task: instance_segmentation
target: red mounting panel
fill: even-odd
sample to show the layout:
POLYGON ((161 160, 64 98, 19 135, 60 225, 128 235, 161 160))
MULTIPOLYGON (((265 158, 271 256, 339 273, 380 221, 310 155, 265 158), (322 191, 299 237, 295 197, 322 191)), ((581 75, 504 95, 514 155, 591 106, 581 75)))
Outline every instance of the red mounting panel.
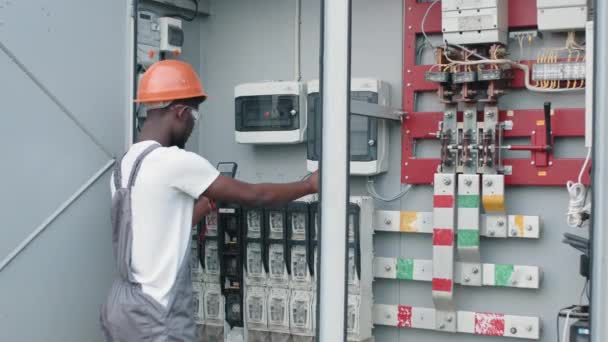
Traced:
MULTIPOLYGON (((419 159, 414 156, 414 145, 416 139, 436 139, 428 133, 435 133, 442 118, 442 113, 415 113, 415 95, 419 92, 437 91, 437 84, 425 80, 425 72, 432 66, 428 65, 416 65, 416 36, 421 33, 421 20, 431 3, 419 3, 415 0, 405 0, 405 10, 403 108, 407 115, 402 127, 402 183, 417 184, 431 184, 440 161, 439 159, 419 159)), ((507 185, 531 185, 562 186, 569 180, 576 180, 585 159, 556 158, 545 152, 531 152, 531 159, 504 159, 504 166, 512 166, 512 173, 504 178, 507 185)), ((525 137, 530 138, 531 145, 544 145, 546 139, 544 133, 544 114, 541 110, 520 110, 501 112, 500 119, 513 121, 513 129, 505 132, 505 138, 525 137), (537 131, 544 134, 536 134, 537 131)), ((584 137, 584 109, 555 109, 551 122, 554 137, 584 137)), ((535 28, 537 24, 537 9, 535 0, 509 0, 509 28, 535 28)), ((430 11, 425 24, 426 34, 436 34, 441 32, 441 7, 438 3, 430 11)), ((511 88, 524 88, 524 75, 522 70, 515 70, 511 88)), ((584 183, 589 182, 588 172, 585 172, 584 183)))

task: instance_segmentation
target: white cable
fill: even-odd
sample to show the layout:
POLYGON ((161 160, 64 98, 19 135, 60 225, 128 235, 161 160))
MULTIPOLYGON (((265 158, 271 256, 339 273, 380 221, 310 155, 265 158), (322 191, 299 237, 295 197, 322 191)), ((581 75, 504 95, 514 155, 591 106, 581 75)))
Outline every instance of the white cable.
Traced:
POLYGON ((446 52, 445 56, 447 60, 456 65, 463 65, 467 66, 487 64, 508 64, 520 69, 524 71, 524 75, 525 83, 526 88, 531 91, 547 93, 557 93, 575 91, 580 91, 585 89, 583 88, 572 88, 556 89, 544 88, 533 86, 530 82, 530 69, 527 65, 523 64, 517 63, 511 60, 503 59, 490 60, 470 61, 466 62, 462 61, 457 61, 450 59, 446 52))
POLYGON ((585 205, 587 190, 582 182, 582 178, 586 169, 591 156, 591 148, 589 148, 584 162, 578 176, 578 182, 568 181, 566 185, 569 195, 569 202, 567 216, 567 224, 573 228, 580 227, 584 224, 583 214, 590 211, 590 205, 585 205))
POLYGON ((375 199, 384 202, 392 202, 401 198, 407 194, 412 188, 413 187, 411 184, 407 184, 403 190, 399 193, 393 196, 388 198, 378 194, 375 188, 374 179, 373 181, 372 177, 368 177, 367 184, 367 190, 370 195, 375 199))
POLYGON ((427 9, 424 16, 423 17, 421 23, 421 31, 425 39, 429 44, 433 49, 435 47, 429 39, 425 31, 425 23, 429 13, 433 6, 434 6, 441 0, 435 0, 427 9))
POLYGON ((573 309, 569 309, 566 315, 562 336, 562 341, 565 342, 566 342, 567 330, 570 317, 570 315, 574 309, 573 307, 573 309))

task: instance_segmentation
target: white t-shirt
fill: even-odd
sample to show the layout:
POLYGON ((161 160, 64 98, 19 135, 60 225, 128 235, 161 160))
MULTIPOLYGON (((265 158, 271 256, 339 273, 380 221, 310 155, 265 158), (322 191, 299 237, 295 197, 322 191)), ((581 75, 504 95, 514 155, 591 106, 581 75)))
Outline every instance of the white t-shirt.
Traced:
MULTIPOLYGON (((188 262, 184 257, 190 245, 192 220, 194 203, 218 177, 219 173, 207 160, 196 154, 174 147, 159 147, 148 155, 142 163, 132 191, 132 227, 133 233, 132 256, 132 267, 135 280, 140 283, 144 292, 166 307, 169 302, 169 293, 175 281, 179 270, 183 262, 188 262)), ((143 141, 133 145, 122 159, 122 185, 126 186, 133 165, 137 157, 148 147, 157 142, 151 141, 143 141)), ((112 196, 115 191, 113 175, 111 184, 112 196)))

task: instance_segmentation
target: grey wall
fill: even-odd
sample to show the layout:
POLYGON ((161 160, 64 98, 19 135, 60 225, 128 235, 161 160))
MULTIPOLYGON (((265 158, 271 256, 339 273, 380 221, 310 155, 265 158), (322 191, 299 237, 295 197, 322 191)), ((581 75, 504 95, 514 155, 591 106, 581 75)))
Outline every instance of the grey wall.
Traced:
MULTIPOLYGON (((201 74, 211 97, 202 107, 204 112, 198 150, 212 162, 231 160, 238 162, 240 167, 239 178, 250 181, 291 181, 305 175, 306 149, 304 145, 288 146, 252 146, 235 144, 233 134, 234 122, 233 87, 241 82, 293 79, 293 30, 294 0, 214 0, 211 5, 212 15, 201 22, 201 74)), ((578 254, 560 243, 562 233, 568 230, 564 223, 568 197, 565 188, 509 188, 506 193, 508 212, 514 214, 540 215, 544 227, 539 241, 503 240, 483 240, 481 245, 483 262, 509 263, 540 266, 545 274, 540 290, 456 287, 456 301, 459 309, 539 316, 543 319, 543 342, 556 341, 555 316, 559 308, 578 302, 583 284, 578 274, 578 254)), ((401 106, 403 8, 401 0, 353 1, 353 30, 352 77, 372 77, 389 81, 392 87, 392 106, 401 106)), ((377 280, 374 286, 374 296, 377 303, 432 307, 430 283, 377 280)), ((304 82, 318 77, 319 0, 303 0, 303 22, 302 69, 304 82)), ((431 236, 380 233, 375 235, 375 251, 377 256, 431 258, 431 236)), ((467 335, 447 335, 417 330, 403 330, 387 327, 376 327, 375 332, 377 342, 408 341, 430 342, 448 338, 452 341, 510 341, 505 338, 491 338, 467 335)), ((505 109, 540 108, 545 100, 552 100, 556 107, 583 107, 583 95, 535 95, 522 91, 515 91, 501 98, 500 107, 505 109)), ((400 186, 400 129, 394 126, 391 133, 390 171, 378 179, 378 191, 384 194, 398 193, 400 186)), ((432 211, 432 188, 427 186, 415 187, 403 200, 390 204, 376 203, 379 209, 432 211)), ((585 156, 581 140, 558 145, 557 155, 585 156)), ((434 94, 420 96, 418 107, 420 111, 441 109, 434 94)), ((364 178, 353 178, 351 192, 355 194, 365 194, 364 178)), ((556 46, 563 44, 563 36, 545 35, 545 44, 556 46)), ((438 155, 436 143, 422 148, 424 154, 438 155)), ((534 56, 538 45, 525 52, 534 56)), ((515 58, 519 53, 514 44, 513 48, 515 58)))
MULTIPOLYGON (((125 1, 47 1, 39 0, 25 1, 1 0, 0 5, 0 93, 1 110, 0 143, 3 148, 0 175, 3 190, 0 202, 1 231, 0 246, 0 260, 4 259, 15 247, 78 189, 114 155, 123 152, 128 89, 127 57, 127 7, 125 1), (67 115, 72 116, 91 132, 100 143, 100 148, 67 115)), ((98 325, 98 310, 111 281, 112 269, 110 237, 108 173, 98 180, 39 236, 31 245, 0 273, 0 341, 101 341, 98 325)))

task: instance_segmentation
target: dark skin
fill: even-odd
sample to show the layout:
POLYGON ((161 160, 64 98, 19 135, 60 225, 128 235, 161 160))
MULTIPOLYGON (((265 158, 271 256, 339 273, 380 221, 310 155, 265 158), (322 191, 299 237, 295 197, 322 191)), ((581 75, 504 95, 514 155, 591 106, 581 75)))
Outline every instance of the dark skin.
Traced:
MULTIPOLYGON (((219 176, 200 197, 195 203, 192 222, 193 226, 199 223, 211 210, 210 200, 238 203, 248 207, 269 207, 282 205, 307 195, 317 193, 319 188, 318 171, 305 180, 296 182, 281 184, 262 183, 258 184, 246 183, 229 177, 219 176)), ((194 128, 195 122, 189 108, 198 108, 203 99, 197 99, 177 100, 166 108, 149 110, 148 115, 140 134, 139 141, 150 140, 156 141, 165 147, 176 146, 180 148, 184 147, 194 128)))

